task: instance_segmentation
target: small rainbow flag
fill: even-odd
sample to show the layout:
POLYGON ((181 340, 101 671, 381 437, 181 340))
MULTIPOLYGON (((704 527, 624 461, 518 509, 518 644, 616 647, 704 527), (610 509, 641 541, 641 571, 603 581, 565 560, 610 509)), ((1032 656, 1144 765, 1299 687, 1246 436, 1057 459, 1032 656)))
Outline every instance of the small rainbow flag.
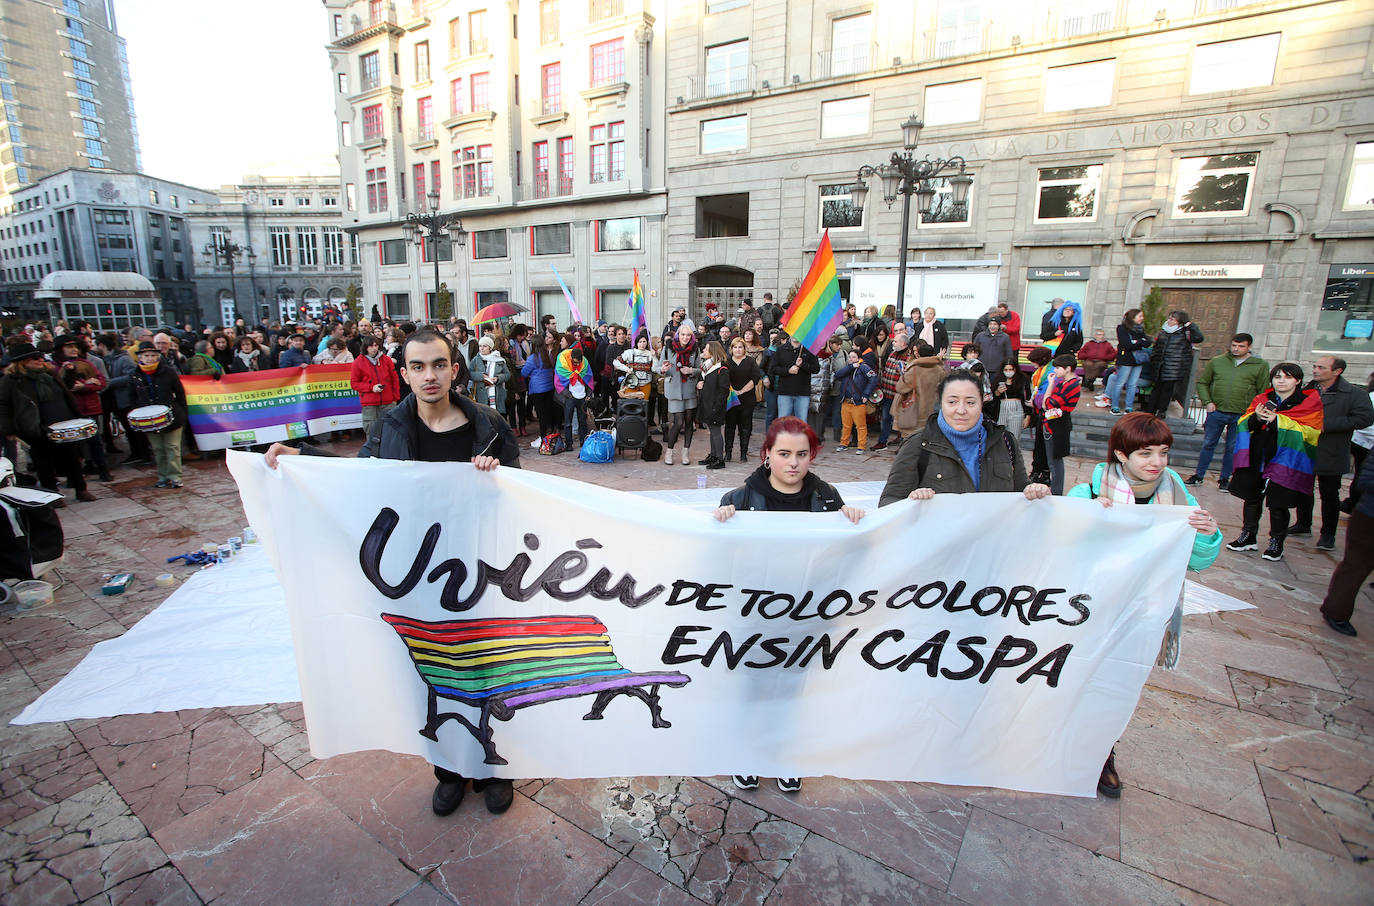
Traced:
POLYGON ((631 292, 627 301, 629 312, 630 330, 629 334, 632 347, 641 330, 647 332, 647 320, 644 294, 638 270, 634 269, 633 283, 631 292))
POLYGON ((781 325, 789 335, 800 339, 801 343, 814 354, 819 354, 842 320, 842 305, 833 253, 826 230, 810 268, 781 325))
POLYGON ((727 411, 742 404, 741 403, 739 396, 735 389, 731 387, 728 394, 726 406, 727 411))

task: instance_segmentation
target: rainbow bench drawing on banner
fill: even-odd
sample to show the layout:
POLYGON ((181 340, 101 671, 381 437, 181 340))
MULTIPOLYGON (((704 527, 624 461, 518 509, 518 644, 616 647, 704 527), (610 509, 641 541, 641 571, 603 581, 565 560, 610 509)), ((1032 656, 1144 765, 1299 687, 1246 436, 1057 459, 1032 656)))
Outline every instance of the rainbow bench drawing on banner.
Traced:
POLYGON ((661 714, 659 686, 681 687, 691 680, 679 672, 633 673, 617 662, 605 624, 593 616, 542 616, 522 618, 495 618, 429 622, 383 612, 380 617, 397 632, 428 691, 427 721, 419 734, 437 741, 437 730, 449 719, 463 724, 484 749, 486 764, 508 764, 496 751, 490 720, 510 720, 516 710, 542 703, 595 694, 595 701, 583 720, 599 720, 615 695, 629 695, 646 702, 655 729, 672 726, 661 714), (480 709, 477 723, 456 712, 440 712, 438 699, 442 697, 480 709))

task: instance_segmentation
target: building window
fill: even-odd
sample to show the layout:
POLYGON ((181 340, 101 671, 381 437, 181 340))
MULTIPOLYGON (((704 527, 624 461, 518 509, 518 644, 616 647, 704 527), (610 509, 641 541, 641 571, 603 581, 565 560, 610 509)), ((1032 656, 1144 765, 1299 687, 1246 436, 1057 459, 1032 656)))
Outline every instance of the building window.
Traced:
POLYGON ((88 120, 82 119, 82 126, 84 135, 94 138, 100 138, 100 129, 98 123, 92 120, 88 120))
POLYGON ((863 208, 854 206, 850 191, 850 183, 839 185, 820 185, 819 190, 820 205, 819 218, 820 230, 831 229, 840 230, 861 228, 863 224, 863 208))
POLYGON ((72 60, 73 73, 79 77, 88 79, 92 77, 92 71, 88 62, 81 60, 72 60))
POLYGON ((382 104, 374 104, 362 109, 363 134, 365 140, 381 138, 384 132, 382 104))
POLYGON ((543 115, 550 115, 562 112, 561 64, 556 62, 542 66, 541 72, 541 95, 542 103, 541 108, 543 115))
POLYGON ((749 86, 748 72, 749 66, 749 41, 746 39, 706 48, 706 96, 712 96, 748 90, 749 86))
POLYGON ((417 100, 417 127, 418 139, 424 141, 432 140, 434 136, 434 128, 432 102, 432 97, 424 97, 417 100))
POLYGON ((938 7, 938 23, 932 56, 939 58, 976 52, 981 49, 982 17, 983 0, 940 0, 938 7))
POLYGON ((571 253, 571 227, 567 222, 558 224, 539 225, 531 227, 531 254, 535 256, 556 255, 565 255, 571 253))
POLYGON ((1044 109, 1045 113, 1106 106, 1112 103, 1115 72, 1115 59, 1047 68, 1046 73, 1044 109))
POLYGON ((331 195, 326 195, 322 197, 322 207, 338 207, 338 198, 331 195))
POLYGON ((865 13, 836 19, 831 22, 831 39, 828 69, 823 67, 822 77, 842 75, 867 71, 873 67, 872 40, 872 14, 865 13))
POLYGON ((981 117, 982 93, 982 79, 972 79, 963 81, 929 86, 925 92, 925 102, 922 114, 926 126, 934 126, 978 121, 981 117))
POLYGON ((1356 144, 1352 161, 1345 199, 1344 210, 1363 210, 1374 209, 1374 142, 1364 142, 1356 144))
POLYGON ((344 262, 343 257, 343 233, 341 227, 331 226, 322 227, 323 239, 324 265, 328 267, 342 267, 344 262))
POLYGON ((148 192, 148 202, 155 205, 159 203, 159 194, 157 190, 149 189, 148 192))
POLYGON ((77 92, 80 97, 89 99, 95 97, 94 88, 91 82, 79 79, 76 80, 77 92))
POLYGON ((385 212, 388 208, 388 193, 385 167, 366 170, 366 187, 369 213, 385 212))
POLYGON ((701 153, 706 154, 745 149, 748 145, 748 116, 747 114, 701 121, 700 128, 700 145, 701 153))
POLYGON ((150 229, 161 230, 163 223, 163 219, 161 214, 149 212, 148 217, 148 225, 150 229))
POLYGON ((473 258, 478 259, 491 259, 507 257, 507 233, 505 229, 474 231, 472 235, 473 258))
POLYGON ((310 207, 312 204, 312 199, 307 196, 297 196, 294 198, 296 207, 310 207))
POLYGON ((408 319, 410 314, 408 293, 387 293, 382 295, 386 317, 393 319, 408 319))
POLYGON ((88 158, 105 158, 105 151, 102 143, 98 140, 89 138, 85 140, 85 147, 88 158))
POLYGON ((301 227, 296 230, 297 235, 299 258, 299 265, 307 267, 314 267, 319 265, 317 238, 316 231, 312 228, 301 227))
POLYGON ((83 99, 79 101, 79 114, 84 117, 96 118, 98 115, 96 107, 92 101, 83 99))
POLYGON ((1077 0, 1077 2, 1067 3, 1061 7, 1059 36, 1065 38, 1108 30, 1113 27, 1115 10, 1118 0, 1077 0))
POLYGON ((1189 94, 1197 94, 1237 90, 1272 85, 1280 40, 1278 32, 1254 37, 1198 45, 1195 50, 1189 85, 1189 94))
POLYGON ((595 233, 597 241, 596 251, 640 250, 641 246, 641 219, 636 217, 597 221, 595 233))
POLYGON ((428 41, 417 42, 414 49, 415 61, 415 82, 420 83, 430 81, 430 68, 429 45, 428 41))
POLYGON ((332 33, 335 38, 344 36, 344 24, 342 14, 334 14, 332 17, 332 33))
POLYGON ((78 37, 85 37, 84 32, 84 28, 81 22, 71 18, 66 18, 65 23, 66 29, 69 34, 78 37))
POLYGON ((440 195, 441 185, 441 164, 439 160, 434 160, 430 162, 430 192, 436 195, 440 195))
POLYGON ((351 147, 351 121, 341 121, 340 126, 340 143, 342 147, 351 147))
POLYGON ((591 127, 589 147, 591 158, 590 182, 595 183, 621 180, 624 176, 624 122, 620 121, 591 127))
POLYGON ((380 264, 385 265, 402 265, 406 263, 408 242, 404 239, 395 239, 379 241, 380 257, 380 264))
POLYGON ((269 199, 269 206, 274 207, 285 207, 285 199, 281 197, 273 197, 269 199))
POLYGON ((560 21, 559 0, 541 0, 539 5, 540 27, 540 43, 546 45, 558 41, 560 37, 560 21))
POLYGON ((749 193, 732 193, 730 194, 697 197, 696 202, 695 233, 696 238, 742 237, 748 235, 749 217, 749 193))
POLYGON ((920 216, 918 220, 918 226, 929 227, 956 226, 967 226, 970 221, 970 214, 973 201, 973 187, 970 186, 969 195, 964 205, 954 205, 952 189, 946 176, 928 180, 936 192, 929 214, 920 216))
POLYGON ((79 40, 68 37, 68 43, 69 51, 75 58, 88 59, 88 50, 86 44, 79 40))
POLYGON ((269 227, 271 247, 272 267, 290 267, 292 260, 292 251, 290 230, 286 227, 269 227))
POLYGON ((1258 151, 1200 157, 1182 158, 1179 162, 1174 214, 1180 217, 1237 216, 1247 213, 1258 159, 1258 151))
POLYGON ((345 184, 345 191, 346 209, 349 211, 357 211, 357 201, 356 184, 351 182, 345 184))
POLYGON ((613 40, 592 45, 590 50, 591 58, 591 86, 595 87, 625 81, 625 64, 623 39, 618 38, 613 40))
POLYGON ((871 98, 867 96, 856 97, 823 102, 821 106, 821 138, 833 138, 858 135, 866 135, 870 129, 870 120, 871 98))
POLYGON ((486 53, 489 47, 486 27, 486 10, 478 10, 469 12, 468 23, 469 54, 475 54, 486 53))
POLYGON ((448 262, 453 260, 453 244, 450 239, 442 238, 436 243, 427 237, 421 243, 422 261, 426 263, 433 263, 436 249, 437 247, 439 262, 448 262))
POLYGON ((453 151, 454 198, 457 199, 491 195, 494 190, 494 178, 492 158, 492 145, 470 146, 453 151))
POLYGON ((377 88, 380 84, 380 51, 376 51, 359 56, 360 90, 365 91, 377 88))
POLYGON ((412 166, 414 189, 414 198, 419 205, 425 197, 426 193, 426 165, 423 163, 417 163, 412 166))
POLYGON ((572 136, 557 138, 558 176, 557 194, 561 196, 572 194, 574 174, 574 153, 572 136))
POLYGON ((541 141, 533 144, 532 160, 535 198, 542 198, 549 197, 550 193, 549 180, 549 142, 541 141))
POLYGON ((490 74, 486 72, 472 74, 470 78, 471 98, 471 111, 475 113, 490 111, 490 74))
POLYGON ((1065 221, 1094 221, 1097 215, 1096 200, 1101 181, 1102 165, 1043 168, 1038 171, 1036 211, 1034 221, 1038 223, 1061 223, 1065 221))
POLYGON ((347 95, 348 93, 348 74, 345 72, 340 72, 336 74, 337 85, 337 89, 340 94, 347 95))

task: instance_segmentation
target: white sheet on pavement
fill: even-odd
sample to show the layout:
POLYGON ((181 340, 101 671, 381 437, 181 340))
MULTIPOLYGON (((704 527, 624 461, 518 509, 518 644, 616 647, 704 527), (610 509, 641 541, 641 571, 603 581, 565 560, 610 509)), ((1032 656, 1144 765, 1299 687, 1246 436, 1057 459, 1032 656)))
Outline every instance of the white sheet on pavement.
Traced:
MULTIPOLYGON (((122 636, 100 642, 66 677, 28 706, 12 723, 27 724, 199 708, 257 705, 301 700, 295 658, 283 591, 263 549, 250 544, 233 561, 194 573, 157 608, 122 636)), ((1184 613, 1189 614, 1252 609, 1253 605, 1187 579, 1184 586, 1184 613)), ((719 503, 721 488, 687 489, 638 492, 645 496, 696 509, 709 509, 719 503)), ((836 485, 846 502, 864 508, 875 508, 884 482, 853 482, 836 485)))

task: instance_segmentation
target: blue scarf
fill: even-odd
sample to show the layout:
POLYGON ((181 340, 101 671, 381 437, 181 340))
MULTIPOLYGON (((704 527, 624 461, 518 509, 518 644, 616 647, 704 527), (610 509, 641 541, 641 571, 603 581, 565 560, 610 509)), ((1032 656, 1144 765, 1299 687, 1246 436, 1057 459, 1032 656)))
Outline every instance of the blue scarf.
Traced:
POLYGON ((972 428, 962 432, 956 430, 946 420, 941 411, 938 415, 938 425, 943 434, 952 444, 972 479, 975 489, 980 488, 980 467, 986 440, 986 430, 981 419, 972 428))

